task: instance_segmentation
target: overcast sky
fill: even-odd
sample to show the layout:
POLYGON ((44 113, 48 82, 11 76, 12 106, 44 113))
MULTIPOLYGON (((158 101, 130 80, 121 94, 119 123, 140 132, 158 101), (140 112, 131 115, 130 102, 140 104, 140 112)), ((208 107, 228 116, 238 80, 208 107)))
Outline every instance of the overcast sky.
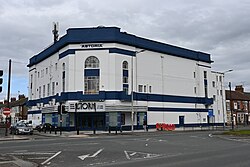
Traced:
MULTIPOLYGON (((250 56, 250 0, 202 0, 143 0, 0 0, 0 69, 4 69, 4 80, 3 91, 0 95, 0 100, 6 98, 7 84, 8 60, 13 60, 11 95, 16 96, 20 94, 28 95, 28 70, 27 66, 29 59, 52 43, 53 39, 51 31, 53 21, 59 22, 59 32, 60 36, 65 35, 67 28, 78 27, 95 27, 99 25, 120 27, 124 31, 143 37, 190 49, 209 53, 214 61, 212 70, 223 72, 229 69, 233 69, 233 72, 226 74, 226 82, 232 81, 233 86, 243 84, 246 91, 250 91, 250 56)), ((225 83, 226 88, 229 84, 225 83)))

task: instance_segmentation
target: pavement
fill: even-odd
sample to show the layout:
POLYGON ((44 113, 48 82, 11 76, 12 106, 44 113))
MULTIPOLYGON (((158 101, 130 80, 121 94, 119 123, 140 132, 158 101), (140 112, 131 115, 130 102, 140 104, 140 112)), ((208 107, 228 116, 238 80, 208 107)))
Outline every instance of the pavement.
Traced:
MULTIPOLYGON (((148 131, 142 130, 126 131, 121 132, 119 131, 111 131, 111 133, 108 132, 110 131, 96 131, 95 133, 92 131, 79 131, 79 133, 78 135, 76 131, 63 131, 60 133, 59 131, 55 132, 54 131, 50 132, 48 130, 45 134, 45 132, 39 132, 35 130, 34 133, 34 135, 40 136, 51 137, 60 137, 77 138, 81 138, 94 137, 102 135, 114 135, 118 134, 125 135, 135 135, 139 133, 157 132, 157 130, 155 129, 149 129, 148 131)), ((188 131, 212 131, 217 132, 230 130, 230 127, 225 127, 225 129, 222 128, 224 127, 179 127, 181 128, 177 128, 173 131, 183 132, 188 131)), ((3 141, 7 141, 24 140, 28 140, 31 138, 30 135, 15 135, 7 134, 9 135, 5 136, 5 130, 4 128, 0 128, 0 142, 3 141)), ((241 127, 235 127, 235 129, 250 129, 250 126, 243 126, 241 127)))

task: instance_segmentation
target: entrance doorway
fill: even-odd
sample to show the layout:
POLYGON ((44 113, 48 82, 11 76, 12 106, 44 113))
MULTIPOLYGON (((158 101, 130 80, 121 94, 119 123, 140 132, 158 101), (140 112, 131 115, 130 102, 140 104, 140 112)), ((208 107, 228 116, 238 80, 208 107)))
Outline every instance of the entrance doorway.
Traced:
POLYGON ((105 128, 105 114, 103 113, 82 113, 80 117, 80 129, 85 130, 94 130, 92 129, 100 130, 104 130, 105 128))
POLYGON ((180 128, 182 125, 183 127, 185 122, 184 121, 184 116, 179 116, 179 124, 180 128))

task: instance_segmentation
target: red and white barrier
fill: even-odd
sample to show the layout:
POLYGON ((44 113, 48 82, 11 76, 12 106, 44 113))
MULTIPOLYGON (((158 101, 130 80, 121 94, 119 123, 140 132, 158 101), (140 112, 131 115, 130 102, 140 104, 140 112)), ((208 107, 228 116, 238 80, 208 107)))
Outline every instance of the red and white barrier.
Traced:
POLYGON ((157 131, 158 130, 162 130, 171 131, 175 130, 175 124, 169 124, 161 123, 157 123, 156 126, 157 131))

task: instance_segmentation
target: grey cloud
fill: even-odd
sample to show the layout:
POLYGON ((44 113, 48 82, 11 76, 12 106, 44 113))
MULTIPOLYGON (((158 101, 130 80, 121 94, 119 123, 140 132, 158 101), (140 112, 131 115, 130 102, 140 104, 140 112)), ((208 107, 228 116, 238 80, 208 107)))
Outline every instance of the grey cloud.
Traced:
MULTIPOLYGON (((109 0, 102 1, 98 0, 86 1, 88 0, 44 0, 40 1, 28 0, 11 0, 7 1, 1 1, 0 10, 0 20, 1 24, 0 29, 0 60, 7 62, 11 58, 16 65, 13 68, 14 74, 28 80, 27 64, 30 57, 42 50, 52 43, 52 21, 58 21, 60 28, 60 36, 66 33, 66 29, 73 27, 91 27, 100 25, 109 26, 118 26, 124 31, 140 36, 183 47, 210 53, 214 61, 213 68, 219 71, 224 71, 233 67, 234 71, 226 77, 235 84, 245 80, 244 86, 250 91, 250 84, 248 80, 250 71, 248 65, 250 61, 249 56, 250 51, 249 47, 250 43, 250 23, 248 20, 250 13, 250 2, 247 0, 211 0, 204 1, 196 0, 185 0, 167 1, 157 0, 153 1, 149 0, 126 0, 121 1, 109 0)), ((7 63, 2 67, 7 68, 7 63)))

